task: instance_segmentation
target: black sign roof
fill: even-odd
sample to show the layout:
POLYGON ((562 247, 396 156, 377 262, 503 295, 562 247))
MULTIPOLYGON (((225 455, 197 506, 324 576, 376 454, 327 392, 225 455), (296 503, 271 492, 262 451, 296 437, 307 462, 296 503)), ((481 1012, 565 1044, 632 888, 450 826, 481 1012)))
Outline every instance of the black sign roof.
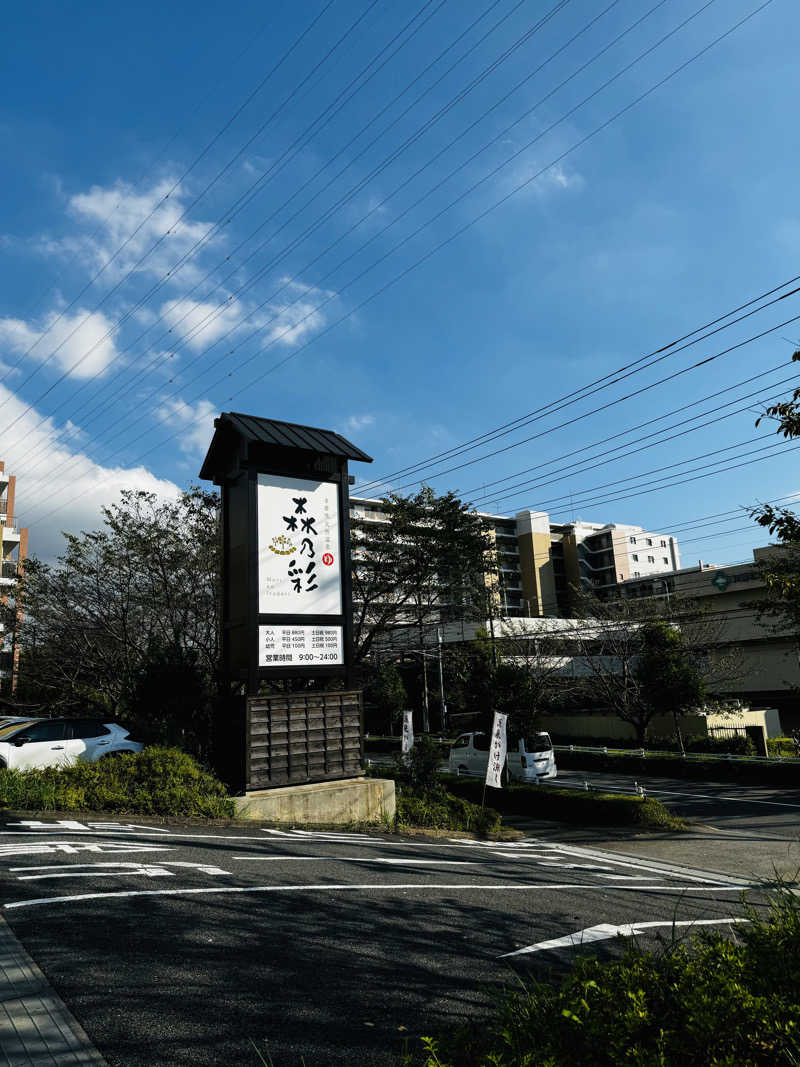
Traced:
POLYGON ((215 421, 215 432, 200 474, 201 478, 211 480, 225 463, 225 458, 229 453, 231 441, 235 438, 246 445, 257 444, 310 451, 315 453, 371 463, 373 458, 334 431, 232 412, 223 412, 215 421))

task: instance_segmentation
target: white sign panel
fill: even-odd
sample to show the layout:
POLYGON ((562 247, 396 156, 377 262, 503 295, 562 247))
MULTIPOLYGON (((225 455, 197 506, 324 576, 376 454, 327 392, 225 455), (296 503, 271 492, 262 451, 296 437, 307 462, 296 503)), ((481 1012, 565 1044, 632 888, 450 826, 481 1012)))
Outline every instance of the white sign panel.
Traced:
POLYGON ((410 751, 414 743, 413 718, 413 711, 407 708, 403 713, 403 721, 401 745, 401 752, 404 754, 410 751))
POLYGON ((338 485, 328 482, 258 474, 257 494, 259 613, 286 615, 306 614, 323 615, 340 615, 342 611, 338 494, 338 485))
POLYGON ((298 626, 276 626, 260 625, 259 630, 259 667, 335 666, 344 664, 342 628, 335 626, 302 625, 298 626))
POLYGON ((496 788, 502 788, 501 779, 502 771, 506 761, 507 749, 506 726, 507 718, 506 714, 495 713, 494 718, 490 743, 489 758, 486 776, 486 785, 496 788))

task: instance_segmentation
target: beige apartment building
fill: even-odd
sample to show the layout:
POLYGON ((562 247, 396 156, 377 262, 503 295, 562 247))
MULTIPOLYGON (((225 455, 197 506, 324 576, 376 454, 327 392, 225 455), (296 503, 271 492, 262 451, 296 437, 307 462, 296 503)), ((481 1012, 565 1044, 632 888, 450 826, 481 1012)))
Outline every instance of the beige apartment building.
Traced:
MULTIPOLYGON (((499 569, 497 588, 498 614, 509 617, 546 617, 571 615, 571 588, 581 588, 598 593, 628 579, 675 572, 681 567, 677 540, 669 534, 645 531, 642 527, 616 523, 593 523, 580 520, 564 524, 551 524, 548 512, 522 511, 513 517, 482 513, 495 546, 499 569)), ((383 506, 380 500, 350 497, 351 518, 376 523, 384 521, 383 506)))
MULTIPOLYGON (((13 585, 20 566, 27 557, 28 545, 28 528, 18 528, 15 518, 16 476, 6 473, 4 461, 0 461, 0 601, 7 603, 9 590, 13 585)), ((14 642, 15 633, 22 620, 22 611, 18 610, 14 632, 4 632, 4 625, 0 622, 0 694, 11 694, 15 693, 19 655, 19 651, 14 642)))

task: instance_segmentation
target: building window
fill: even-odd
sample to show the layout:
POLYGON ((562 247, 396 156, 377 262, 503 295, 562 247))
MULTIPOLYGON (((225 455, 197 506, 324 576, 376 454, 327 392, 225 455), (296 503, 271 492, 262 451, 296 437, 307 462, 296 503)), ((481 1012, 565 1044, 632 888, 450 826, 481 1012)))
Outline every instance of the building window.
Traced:
POLYGON ((666 546, 666 541, 662 539, 660 542, 660 547, 665 548, 666 546))
POLYGON ((629 540, 631 544, 636 544, 636 537, 634 536, 630 536, 629 540))
POLYGON ((632 558, 634 562, 638 562, 638 554, 634 554, 636 553, 632 554, 632 558))
POLYGON ((640 576, 640 572, 636 571, 634 573, 634 577, 637 578, 641 577, 640 576))
POLYGON ((669 559, 666 557, 661 557, 663 558, 663 562, 665 565, 669 565, 669 559))
POLYGON ((647 559, 649 563, 654 563, 655 561, 653 556, 652 555, 648 555, 647 559))
POLYGON ((650 547, 652 547, 653 542, 651 538, 647 538, 647 545, 650 547))

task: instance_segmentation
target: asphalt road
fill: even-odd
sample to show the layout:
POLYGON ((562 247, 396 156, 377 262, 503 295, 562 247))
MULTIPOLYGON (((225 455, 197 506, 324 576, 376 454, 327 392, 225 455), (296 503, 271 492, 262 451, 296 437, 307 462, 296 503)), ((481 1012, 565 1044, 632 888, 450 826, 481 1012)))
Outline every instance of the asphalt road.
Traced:
POLYGON ((685 934, 694 923, 729 931, 743 918, 743 892, 759 907, 764 899, 755 879, 652 860, 648 841, 639 842, 634 854, 541 836, 506 844, 446 839, 399 839, 395 836, 182 827, 47 820, 37 824, 10 817, 0 831, 1 912, 111 1065, 260 1064, 254 1045, 278 1067, 400 1063, 405 1040, 444 1029, 487 1008, 493 989, 517 983, 517 974, 541 974, 568 966, 581 942, 602 954, 619 950, 615 929, 647 939, 685 934))

